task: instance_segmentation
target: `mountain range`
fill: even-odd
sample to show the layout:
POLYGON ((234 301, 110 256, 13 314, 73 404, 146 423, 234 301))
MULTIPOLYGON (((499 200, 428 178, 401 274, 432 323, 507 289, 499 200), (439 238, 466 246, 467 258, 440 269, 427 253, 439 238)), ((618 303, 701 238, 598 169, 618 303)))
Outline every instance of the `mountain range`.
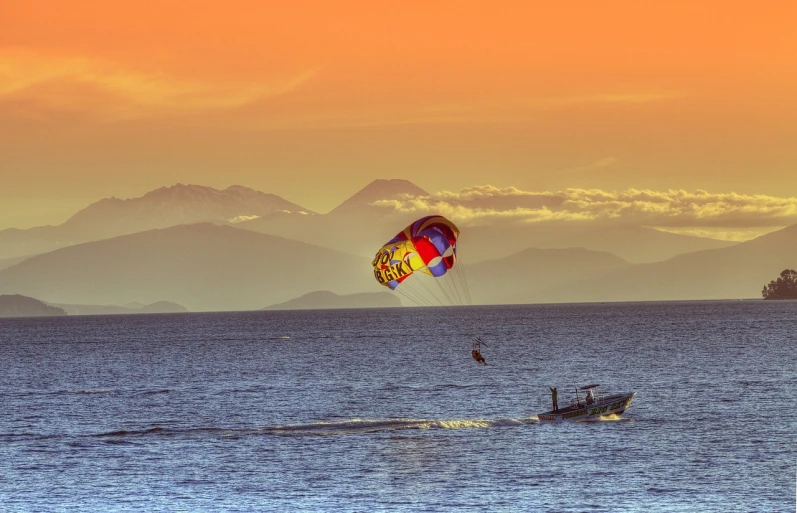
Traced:
POLYGON ((91 204, 71 217, 61 225, 36 227, 25 230, 9 229, 0 231, 0 259, 29 256, 88 241, 99 240, 154 229, 201 222, 232 223, 260 216, 298 216, 315 215, 313 211, 290 202, 274 194, 268 194, 245 187, 236 185, 220 190, 205 186, 176 184, 170 187, 162 187, 137 198, 128 199, 106 198, 91 204))
MULTIPOLYGON (((185 305, 192 310, 261 309, 263 304, 285 303, 322 287, 342 295, 382 290, 372 278, 369 260, 316 246, 233 227, 205 223, 150 231, 78 245, 32 258, 0 272, 0 293, 22 293, 54 304, 120 304, 166 300, 185 305)), ((660 300, 675 299, 735 299, 759 297, 761 287, 785 268, 794 268, 797 251, 797 224, 735 246, 680 255, 663 262, 635 265, 609 253, 579 248, 553 249, 527 249, 506 257, 463 266, 474 304, 660 300)))
MULTIPOLYGON (((400 212, 389 206, 374 206, 380 200, 429 196, 427 192, 406 180, 375 180, 343 202, 327 214, 321 214, 277 196, 237 185, 220 190, 204 186, 179 184, 154 190, 138 198, 127 199, 107 198, 91 204, 60 225, 19 229, 13 228, 0 231, 0 269, 10 266, 14 259, 25 258, 76 244, 177 225, 204 222, 234 225, 241 228, 322 246, 369 258, 373 256, 374 251, 416 218, 437 212, 400 212)), ((497 221, 485 226, 463 226, 462 257, 471 263, 506 256, 530 247, 547 248, 580 247, 613 253, 633 263, 660 261, 681 253, 730 246, 732 242, 672 234, 637 226, 595 226, 576 223, 512 223, 497 221)), ((518 206, 545 206, 556 199, 543 196, 519 196, 515 198, 502 197, 473 200, 483 209, 512 209, 516 201, 518 206)))
POLYGON ((797 268, 797 224, 730 247, 699 251, 676 256, 666 261, 639 265, 582 279, 569 288, 551 288, 542 292, 537 296, 546 298, 547 302, 687 300, 692 299, 734 299, 761 298, 761 289, 783 270, 797 268))
MULTIPOLYGON (((376 180, 325 215, 274 196, 236 185, 223 190, 189 184, 165 187, 131 200, 106 199, 92 204, 61 225, 0 232, 0 294, 24 294, 58 305, 117 305, 171 301, 194 311, 253 309, 289 301, 322 289, 339 295, 382 291, 373 278, 370 261, 376 249, 424 212, 398 212, 380 199, 423 197, 428 194, 407 180, 376 180)), ((640 226, 494 222, 488 225, 472 226, 462 224, 459 245, 460 266, 466 270, 473 302, 484 304, 503 303, 742 298, 758 297, 761 287, 785 268, 797 268, 797 227, 790 227, 741 244, 672 234, 640 226)), ((545 197, 523 197, 526 202, 550 201, 545 197)))
POLYGON ((62 309, 69 315, 109 315, 132 314, 165 313, 183 313, 189 311, 184 307, 172 302, 164 301, 160 301, 147 305, 131 303, 126 306, 110 305, 88 305, 66 304, 50 304, 50 306, 56 307, 62 309))
POLYGON ((380 308, 401 307, 402 304, 398 296, 387 292, 375 292, 339 295, 329 291, 316 291, 288 301, 266 307, 265 310, 331 309, 362 308, 380 308))
POLYGON ((550 302, 541 293, 550 289, 569 288, 580 282, 595 276, 600 276, 631 269, 634 265, 612 254, 580 248, 552 249, 529 248, 509 256, 472 265, 467 265, 466 272, 472 299, 477 304, 533 303, 550 302))
POLYGON ((546 225, 542 224, 505 223, 488 226, 469 227, 461 236, 464 260, 476 262, 507 256, 531 247, 545 249, 562 249, 576 247, 597 251, 609 252, 631 263, 648 263, 666 260, 677 255, 707 249, 714 249, 733 246, 736 242, 673 234, 647 227, 630 225, 587 225, 583 223, 561 223, 546 225))
POLYGON ((0 295, 0 318, 9 317, 32 317, 55 316, 62 316, 68 314, 64 310, 44 303, 36 299, 17 294, 12 295, 0 295))
POLYGON ((369 261, 329 249, 227 226, 203 223, 159 229, 76 245, 33 257, 0 272, 0 291, 10 290, 51 303, 101 305, 137 302, 147 304, 163 300, 178 303, 192 311, 213 310, 244 310, 262 308, 264 304, 283 302, 322 287, 340 294, 367 291, 373 279, 369 261))

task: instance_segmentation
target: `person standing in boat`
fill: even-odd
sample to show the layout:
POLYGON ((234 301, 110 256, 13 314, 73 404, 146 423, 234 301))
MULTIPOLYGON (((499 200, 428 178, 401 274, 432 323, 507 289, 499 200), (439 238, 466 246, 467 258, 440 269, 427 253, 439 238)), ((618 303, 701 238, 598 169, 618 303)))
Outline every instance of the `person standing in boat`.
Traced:
POLYGON ((587 390, 586 397, 586 404, 589 405, 593 404, 594 400, 594 397, 592 393, 592 390, 587 390))
POLYGON ((558 392, 556 387, 549 387, 551 391, 552 395, 553 411, 556 412, 558 411, 558 392))

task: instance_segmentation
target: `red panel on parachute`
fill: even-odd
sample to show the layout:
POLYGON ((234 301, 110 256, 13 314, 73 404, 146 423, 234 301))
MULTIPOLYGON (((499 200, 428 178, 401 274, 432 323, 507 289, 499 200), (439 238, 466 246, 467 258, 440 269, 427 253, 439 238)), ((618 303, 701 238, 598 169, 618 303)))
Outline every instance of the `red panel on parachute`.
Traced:
POLYGON ((439 257, 440 254, 436 247, 429 241, 424 238, 413 239, 413 243, 419 255, 423 261, 427 264, 435 258, 439 257))

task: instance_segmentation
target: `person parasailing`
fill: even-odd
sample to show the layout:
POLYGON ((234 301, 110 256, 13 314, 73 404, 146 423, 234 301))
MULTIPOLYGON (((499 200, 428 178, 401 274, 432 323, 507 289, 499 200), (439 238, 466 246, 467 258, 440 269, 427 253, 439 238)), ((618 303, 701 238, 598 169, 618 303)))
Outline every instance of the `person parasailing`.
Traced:
POLYGON ((482 356, 480 351, 481 345, 487 345, 483 341, 480 336, 477 336, 473 344, 472 355, 473 359, 478 363, 485 365, 487 365, 485 358, 482 356))

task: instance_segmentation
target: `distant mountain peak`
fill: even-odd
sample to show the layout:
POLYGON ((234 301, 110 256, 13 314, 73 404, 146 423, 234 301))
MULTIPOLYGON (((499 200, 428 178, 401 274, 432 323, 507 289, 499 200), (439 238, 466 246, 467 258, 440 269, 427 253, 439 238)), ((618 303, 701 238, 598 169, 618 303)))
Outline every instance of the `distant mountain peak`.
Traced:
MULTIPOLYGON (((175 185, 161 187, 148 192, 142 197, 181 194, 188 192, 205 193, 220 192, 218 190, 208 186, 189 184, 176 183, 175 185)), ((130 198, 134 200, 139 198, 130 198)))
POLYGON ((227 191, 231 191, 236 192, 234 191, 245 192, 261 192, 246 186, 240 185, 231 185, 224 190, 227 191))
POLYGON ((368 207, 377 201, 397 198, 404 195, 415 197, 426 196, 430 194, 410 181, 403 179, 376 179, 335 208, 330 213, 350 212, 363 207, 368 207))
POLYGON ((264 216, 278 212, 315 213, 310 210, 286 200, 277 195, 264 193, 241 185, 234 185, 222 190, 200 185, 178 183, 150 191, 140 197, 127 199, 106 198, 90 205, 73 216, 63 226, 83 234, 84 238, 98 238, 177 225, 206 221, 227 223, 230 219, 264 216))
POLYGON ((364 187, 358 194, 366 192, 377 192, 383 194, 406 194, 422 196, 429 195, 429 193, 425 191, 410 181, 405 179, 376 179, 364 187))

